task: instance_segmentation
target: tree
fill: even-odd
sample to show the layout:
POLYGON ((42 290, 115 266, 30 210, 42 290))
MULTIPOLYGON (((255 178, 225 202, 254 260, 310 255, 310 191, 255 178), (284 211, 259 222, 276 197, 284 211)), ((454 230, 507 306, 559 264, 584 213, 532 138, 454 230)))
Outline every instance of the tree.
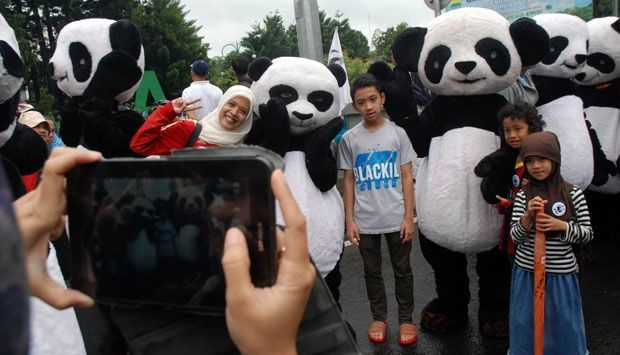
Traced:
POLYGON ((368 68, 372 62, 368 59, 358 58, 354 58, 350 57, 346 52, 344 55, 347 77, 351 84, 358 76, 367 72, 368 68))
POLYGON ((321 30, 323 53, 328 53, 330 48, 335 29, 338 28, 341 44, 343 51, 348 52, 350 56, 358 58, 368 58, 369 52, 368 40, 360 31, 352 29, 350 26, 348 18, 344 18, 344 15, 340 12, 336 12, 334 18, 327 17, 326 13, 323 11, 319 11, 319 18, 321 30))
POLYGON ((270 58, 275 58, 283 56, 293 56, 296 52, 296 39, 291 38, 290 26, 288 32, 284 27, 282 17, 278 11, 269 14, 263 19, 262 24, 258 23, 253 24, 250 31, 241 40, 241 44, 253 48, 258 56, 264 56, 270 58))
POLYGON ((395 27, 390 27, 383 31, 379 29, 375 30, 372 40, 373 45, 375 49, 374 53, 374 57, 375 57, 386 62, 391 62, 392 45, 394 41, 398 35, 400 33, 408 27, 408 23, 402 22, 395 27))
POLYGON ((186 86, 191 82, 189 65, 195 60, 200 58, 207 59, 208 44, 203 44, 201 37, 197 34, 201 27, 197 25, 194 20, 186 20, 187 12, 179 0, 148 0, 131 10, 130 18, 140 29, 145 52, 145 70, 154 70, 167 97, 178 97, 186 86))

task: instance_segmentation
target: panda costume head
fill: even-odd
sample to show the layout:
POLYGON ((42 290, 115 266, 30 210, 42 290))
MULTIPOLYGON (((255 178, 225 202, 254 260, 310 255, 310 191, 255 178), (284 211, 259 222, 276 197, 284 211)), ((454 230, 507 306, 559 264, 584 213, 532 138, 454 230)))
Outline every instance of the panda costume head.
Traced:
POLYGON ((139 31, 133 23, 127 20, 86 19, 69 23, 63 27, 58 36, 56 48, 49 64, 49 69, 56 81, 59 88, 69 96, 62 108, 59 134, 66 145, 75 147, 81 145, 89 149, 100 151, 105 158, 135 156, 128 143, 144 121, 142 115, 137 112, 120 108, 119 104, 130 99, 139 85, 144 71, 144 52, 139 31))
POLYGON ((587 22, 587 26, 589 31, 589 43, 588 58, 585 65, 580 73, 574 76, 579 85, 595 85, 608 82, 616 79, 620 77, 620 19, 617 17, 605 17, 603 18, 596 18, 587 22))
POLYGON ((116 21, 108 19, 95 18, 71 22, 62 28, 58 36, 55 52, 50 60, 49 67, 58 87, 70 97, 86 95, 89 91, 91 83, 95 77, 105 80, 112 94, 112 98, 121 103, 130 99, 139 85, 144 69, 144 52, 138 28, 131 22, 127 20, 116 21), (113 72, 126 70, 128 75, 108 75, 113 72))
POLYGON ((0 156, 11 185, 15 197, 25 193, 20 175, 32 174, 42 168, 47 156, 47 148, 44 141, 30 128, 17 122, 16 112, 19 99, 19 90, 23 84, 24 66, 20 53, 18 44, 13 30, 0 14, 0 143, 0 156))
MULTIPOLYGON (((279 98, 285 103, 289 116, 291 135, 296 136, 303 135, 339 116, 340 110, 339 87, 343 86, 347 76, 341 66, 334 64, 327 66, 313 60, 295 57, 280 57, 272 61, 267 58, 259 58, 252 62, 249 69, 249 75, 253 82, 251 89, 256 98, 256 105, 265 104, 272 98, 279 98)), ((257 105, 254 112, 258 112, 257 105)))
POLYGON ((534 64, 539 60, 546 36, 542 35, 540 27, 530 19, 520 19, 511 24, 502 16, 494 11, 482 8, 464 8, 448 12, 434 19, 427 28, 409 28, 399 35, 393 46, 394 57, 399 67, 411 72, 418 72, 421 80, 428 89, 439 95, 458 96, 482 95, 496 93, 511 85, 521 73, 522 67, 534 64))
POLYGON ((588 57, 589 33, 588 28, 585 21, 576 16, 567 14, 540 14, 532 18, 545 29, 549 35, 549 51, 543 58, 531 71, 533 75, 556 78, 572 78, 580 73, 588 57))

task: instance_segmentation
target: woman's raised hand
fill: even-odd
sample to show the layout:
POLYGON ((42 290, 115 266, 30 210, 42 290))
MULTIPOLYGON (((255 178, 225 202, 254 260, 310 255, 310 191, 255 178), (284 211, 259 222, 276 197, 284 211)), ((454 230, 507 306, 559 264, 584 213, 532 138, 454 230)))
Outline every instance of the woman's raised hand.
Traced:
POLYGON ((177 115, 188 111, 193 111, 201 108, 201 106, 199 105, 193 105, 197 102, 201 100, 198 98, 190 100, 186 100, 181 97, 180 97, 173 100, 172 101, 172 106, 174 110, 177 115))

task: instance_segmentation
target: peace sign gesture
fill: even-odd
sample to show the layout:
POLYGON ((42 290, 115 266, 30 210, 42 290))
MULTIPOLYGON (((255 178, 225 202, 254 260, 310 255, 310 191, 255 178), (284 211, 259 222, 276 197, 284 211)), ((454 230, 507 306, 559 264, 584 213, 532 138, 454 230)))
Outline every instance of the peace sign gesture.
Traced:
POLYGON ((201 106, 197 105, 192 105, 195 103, 201 100, 199 99, 201 98, 197 98, 190 100, 186 100, 181 97, 172 100, 172 105, 173 109, 177 115, 182 113, 183 112, 193 111, 201 108, 201 106))

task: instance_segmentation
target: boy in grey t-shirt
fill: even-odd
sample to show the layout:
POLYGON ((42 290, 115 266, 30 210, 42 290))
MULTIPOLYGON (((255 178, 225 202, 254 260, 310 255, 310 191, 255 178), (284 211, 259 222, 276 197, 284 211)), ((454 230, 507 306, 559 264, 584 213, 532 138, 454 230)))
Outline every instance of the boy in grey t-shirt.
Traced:
POLYGON ((392 261, 395 278, 399 325, 399 344, 414 344, 417 340, 417 330, 412 320, 413 302, 413 275, 410 262, 411 240, 415 230, 414 219, 414 201, 412 163, 414 153, 411 143, 404 130, 382 116, 382 112, 385 96, 376 78, 370 74, 363 74, 352 84, 351 91, 353 106, 363 117, 363 121, 345 133, 339 145, 338 154, 338 166, 344 173, 344 190, 346 229, 347 236, 352 243, 358 246, 364 263, 365 281, 373 319, 368 332, 369 339, 374 342, 384 342, 387 335, 387 303, 381 268, 381 233, 385 236, 392 261))

